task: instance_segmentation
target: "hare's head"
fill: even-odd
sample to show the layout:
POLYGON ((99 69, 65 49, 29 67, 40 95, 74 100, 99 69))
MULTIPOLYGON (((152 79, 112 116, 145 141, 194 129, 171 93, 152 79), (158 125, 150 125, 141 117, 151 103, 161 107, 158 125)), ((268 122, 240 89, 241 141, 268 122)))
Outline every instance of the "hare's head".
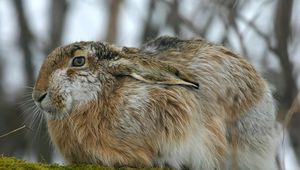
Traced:
POLYGON ((33 98, 36 104, 39 108, 47 113, 47 117, 51 119, 61 119, 70 114, 73 110, 77 109, 83 105, 100 100, 104 93, 107 93, 107 89, 116 88, 119 78, 126 76, 131 77, 133 81, 141 81, 147 83, 154 83, 172 85, 185 85, 193 87, 199 86, 193 79, 191 74, 178 69, 178 67, 168 63, 159 61, 150 57, 139 55, 138 50, 130 50, 127 48, 120 48, 100 42, 78 42, 66 46, 55 49, 46 59, 43 64, 41 69, 33 91, 33 98))

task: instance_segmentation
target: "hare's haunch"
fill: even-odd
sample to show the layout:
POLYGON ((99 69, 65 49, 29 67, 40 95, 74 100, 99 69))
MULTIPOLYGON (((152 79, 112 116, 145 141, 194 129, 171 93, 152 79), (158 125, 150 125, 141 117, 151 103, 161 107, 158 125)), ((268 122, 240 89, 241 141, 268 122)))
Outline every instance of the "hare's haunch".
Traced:
POLYGON ((172 37, 160 37, 147 43, 140 48, 118 47, 101 42, 78 42, 55 49, 46 59, 41 69, 33 91, 33 98, 38 107, 46 114, 49 133, 52 141, 67 161, 71 163, 93 163, 112 166, 147 167, 160 167, 167 166, 177 169, 187 168, 195 170, 214 170, 233 169, 234 165, 237 169, 270 170, 275 169, 275 106, 269 87, 263 79, 245 59, 224 47, 209 43, 202 39, 184 40, 172 37))

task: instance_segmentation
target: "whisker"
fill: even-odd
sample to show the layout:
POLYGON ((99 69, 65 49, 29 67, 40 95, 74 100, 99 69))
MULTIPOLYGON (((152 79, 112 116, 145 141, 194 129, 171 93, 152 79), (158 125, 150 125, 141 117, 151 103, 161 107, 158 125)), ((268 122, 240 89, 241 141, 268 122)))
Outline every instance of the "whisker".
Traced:
POLYGON ((33 136, 35 140, 37 140, 41 138, 41 135, 42 131, 41 131, 44 120, 43 119, 43 114, 40 110, 36 110, 36 112, 34 114, 34 120, 31 125, 35 130, 34 136, 33 136))
POLYGON ((36 108, 35 107, 33 114, 33 120, 32 118, 31 126, 34 126, 40 114, 39 112, 41 112, 36 108))
POLYGON ((45 114, 35 103, 32 97, 32 93, 34 88, 34 86, 25 86, 24 89, 24 91, 20 99, 22 100, 19 102, 17 107, 20 109, 23 114, 22 113, 24 124, 29 128, 33 130, 30 132, 34 132, 32 133, 26 133, 27 136, 35 141, 34 143, 40 141, 42 137, 44 128, 45 118, 45 114))
POLYGON ((31 95, 33 91, 34 90, 28 90, 28 89, 24 91, 23 94, 26 95, 30 94, 31 95))
POLYGON ((27 85, 23 86, 25 89, 33 89, 35 87, 31 86, 25 86, 27 85))
POLYGON ((31 98, 32 100, 32 93, 27 93, 29 94, 23 94, 21 98, 23 99, 27 99, 31 98))
POLYGON ((25 115, 28 113, 32 112, 34 108, 35 108, 37 107, 33 101, 34 100, 26 100, 28 101, 24 101, 20 104, 18 104, 17 108, 21 109, 21 112, 25 115))
POLYGON ((34 101, 32 99, 30 100, 20 102, 16 103, 19 105, 17 106, 21 108, 29 104, 34 104, 35 105, 34 101))

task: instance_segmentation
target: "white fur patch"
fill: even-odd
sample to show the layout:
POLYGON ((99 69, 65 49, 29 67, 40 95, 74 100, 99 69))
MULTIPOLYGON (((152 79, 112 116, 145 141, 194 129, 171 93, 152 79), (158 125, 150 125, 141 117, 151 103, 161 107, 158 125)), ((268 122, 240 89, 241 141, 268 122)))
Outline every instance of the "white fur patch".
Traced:
POLYGON ((145 109, 149 101, 149 96, 146 84, 145 86, 140 86, 132 91, 125 91, 125 96, 129 96, 126 98, 128 98, 127 103, 123 111, 122 117, 119 119, 120 126, 125 127, 123 128, 127 130, 127 133, 131 133, 133 134, 142 132, 140 131, 144 131, 148 130, 146 128, 142 129, 140 128, 143 128, 138 121, 139 120, 136 120, 132 114, 138 114, 138 117, 141 117, 143 120, 146 115, 145 114, 146 112, 140 109, 145 109), (133 112, 127 111, 129 110, 134 110, 133 112))
POLYGON ((50 85, 48 89, 50 95, 49 96, 51 102, 51 93, 55 95, 55 94, 59 94, 62 96, 62 100, 60 101, 64 106, 65 108, 63 112, 68 112, 66 113, 60 113, 56 115, 62 115, 66 116, 66 114, 68 114, 74 109, 91 101, 96 101, 100 92, 101 86, 100 80, 98 79, 96 75, 94 75, 90 72, 82 70, 78 70, 78 75, 77 75, 73 78, 68 77, 67 74, 67 70, 69 69, 65 68, 67 69, 59 69, 52 73, 50 80, 50 85))

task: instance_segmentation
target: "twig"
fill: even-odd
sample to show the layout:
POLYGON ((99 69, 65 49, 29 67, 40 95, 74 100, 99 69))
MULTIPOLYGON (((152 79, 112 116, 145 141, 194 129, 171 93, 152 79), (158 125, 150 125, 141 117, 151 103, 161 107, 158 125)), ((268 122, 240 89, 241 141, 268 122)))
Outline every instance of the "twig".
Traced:
POLYGON ((296 112, 300 110, 299 102, 300 92, 295 98, 290 109, 288 111, 286 116, 285 116, 283 124, 284 128, 287 128, 290 121, 295 112, 296 112))
POLYGON ((279 155, 277 153, 275 160, 276 158, 276 165, 277 163, 278 170, 284 170, 284 166, 283 168, 279 155))
POLYGON ((291 119, 295 112, 299 111, 299 101, 300 93, 297 94, 291 106, 283 120, 282 125, 283 132, 282 135, 283 135, 282 144, 283 149, 282 156, 283 159, 282 162, 280 160, 278 154, 276 157, 276 162, 280 170, 285 170, 285 163, 284 159, 285 151, 285 133, 285 129, 287 129, 291 119))
POLYGON ((0 138, 2 138, 17 132, 26 128, 30 130, 33 130, 31 129, 25 125, 24 125, 20 127, 11 131, 0 136, 0 138))

